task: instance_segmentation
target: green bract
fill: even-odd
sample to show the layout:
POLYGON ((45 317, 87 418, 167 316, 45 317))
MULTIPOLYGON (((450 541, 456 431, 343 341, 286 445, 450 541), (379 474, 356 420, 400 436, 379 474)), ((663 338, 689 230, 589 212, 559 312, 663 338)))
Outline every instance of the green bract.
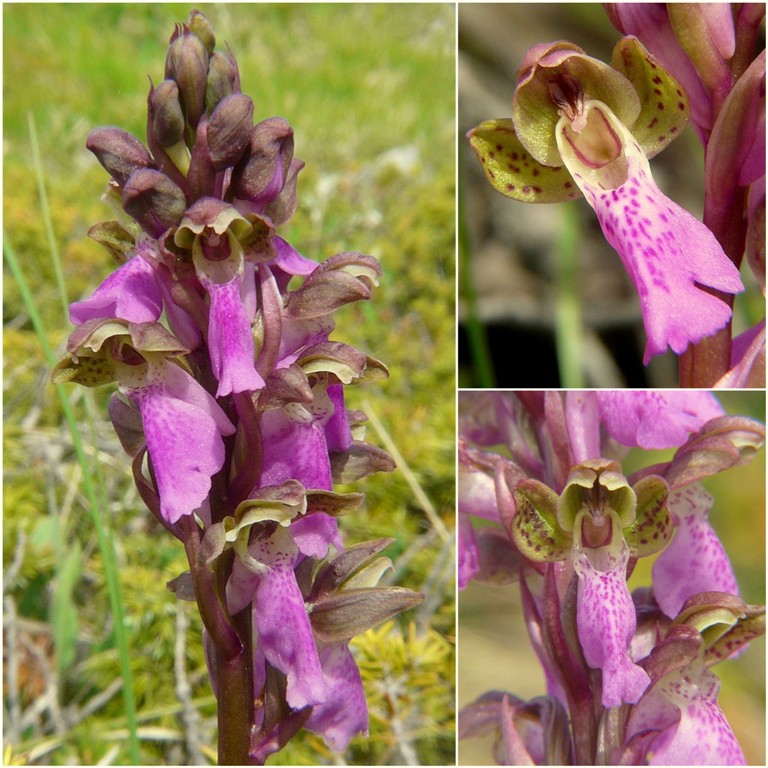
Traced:
MULTIPOLYGON (((563 117, 588 152, 591 131, 605 132, 604 123, 589 115, 585 105, 598 101, 629 130, 645 154, 652 158, 678 135, 689 117, 689 101, 682 87, 634 37, 624 37, 615 46, 610 65, 588 56, 581 48, 564 41, 537 45, 529 51, 521 66, 512 103, 512 117, 483 122, 467 134, 469 142, 481 162, 492 185, 506 196, 525 202, 561 202, 578 197, 580 193, 564 164, 556 139, 556 128, 563 117)), ((610 163, 624 151, 620 141, 609 157, 593 156, 596 162, 610 163)), ((598 135, 595 146, 611 146, 598 135)))

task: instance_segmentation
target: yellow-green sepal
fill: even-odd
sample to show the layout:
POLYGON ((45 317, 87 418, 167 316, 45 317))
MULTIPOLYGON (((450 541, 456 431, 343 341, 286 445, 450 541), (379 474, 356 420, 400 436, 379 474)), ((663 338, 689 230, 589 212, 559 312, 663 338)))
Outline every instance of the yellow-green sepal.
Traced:
POLYGON ((641 107, 638 117, 629 128, 647 156, 651 158, 661 151, 682 132, 690 116, 690 103, 684 88, 641 44, 636 37, 623 37, 615 46, 612 56, 612 66, 626 77, 632 84, 639 98, 641 107))
POLYGON ((557 520, 558 494, 541 482, 534 479, 526 479, 517 484, 514 494, 516 508, 510 531, 514 542, 520 552, 529 559, 539 562, 554 562, 566 559, 572 548, 572 539, 560 527, 557 520))
POLYGON ((81 356, 74 360, 70 354, 58 362, 51 372, 51 380, 53 384, 74 383, 93 388, 107 384, 116 380, 116 374, 110 358, 103 354, 95 357, 89 356, 81 356))
POLYGON ((557 203, 581 197, 581 193, 565 166, 552 167, 543 165, 533 158, 518 139, 511 118, 502 118, 484 122, 472 129, 467 135, 470 145, 479 159, 490 182, 495 189, 510 198, 526 203, 557 203))
POLYGON ((662 477, 654 475, 650 475, 643 478, 632 487, 637 497, 636 514, 632 523, 623 529, 624 536, 633 557, 644 557, 657 553, 666 547, 670 540, 674 531, 674 527, 667 508, 668 486, 662 477))

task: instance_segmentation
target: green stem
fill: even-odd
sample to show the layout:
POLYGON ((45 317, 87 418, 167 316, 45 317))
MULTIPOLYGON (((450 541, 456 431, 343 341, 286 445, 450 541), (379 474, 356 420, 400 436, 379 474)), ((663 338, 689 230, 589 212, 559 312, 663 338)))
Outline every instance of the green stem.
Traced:
POLYGON ((495 379, 492 361, 485 328, 479 317, 477 303, 477 298, 472 277, 470 261, 470 247, 468 231, 463 216, 462 189, 459 185, 458 225, 459 269, 460 291, 466 306, 466 315, 465 324, 473 371, 476 379, 475 385, 485 388, 491 388, 495 386, 495 379))
POLYGON ((555 304, 555 331, 557 356, 561 387, 581 389, 585 386, 584 372, 583 327, 575 255, 578 243, 579 225, 576 206, 572 203, 566 203, 560 206, 562 220, 560 236, 556 247, 557 261, 557 300, 555 304))

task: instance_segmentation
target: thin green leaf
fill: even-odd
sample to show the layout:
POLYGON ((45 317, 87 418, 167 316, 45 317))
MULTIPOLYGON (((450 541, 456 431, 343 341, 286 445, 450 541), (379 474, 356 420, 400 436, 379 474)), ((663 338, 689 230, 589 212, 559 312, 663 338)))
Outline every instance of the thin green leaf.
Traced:
MULTIPOLYGON (((117 560, 111 535, 102 518, 101 509, 105 508, 100 502, 94 479, 94 473, 99 474, 98 465, 90 466, 81 437, 78 422, 63 385, 56 385, 63 413, 72 437, 73 446, 79 463, 83 469, 83 487, 92 516, 104 565, 106 581, 114 620, 115 640, 118 650, 123 686, 123 703, 128 726, 130 759, 135 764, 139 764, 140 756, 136 720, 136 713, 126 627, 117 568, 117 560)), ((3 251, 11 273, 16 281, 23 301, 40 343, 47 366, 51 369, 56 363, 56 359, 50 346, 47 335, 24 274, 15 253, 3 234, 3 251)))

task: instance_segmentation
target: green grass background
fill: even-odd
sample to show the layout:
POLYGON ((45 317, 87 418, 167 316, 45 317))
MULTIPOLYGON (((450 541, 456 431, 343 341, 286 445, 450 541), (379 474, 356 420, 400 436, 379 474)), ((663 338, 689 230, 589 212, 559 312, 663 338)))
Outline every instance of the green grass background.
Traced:
MULTIPOLYGON (((256 120, 278 114, 290 120, 296 134, 296 155, 308 164, 299 178, 299 210, 280 233, 304 254, 320 261, 341 250, 359 250, 380 258, 385 276, 371 303, 339 311, 336 335, 387 363, 392 378, 349 392, 349 407, 372 410, 403 456, 398 472, 365 480, 366 510, 342 522, 349 543, 392 535, 393 582, 427 592, 427 607, 356 639, 354 646, 369 694, 372 736, 355 740, 342 760, 363 765, 404 761, 403 749, 423 764, 453 763, 453 542, 443 540, 423 509, 430 504, 447 529, 453 531, 454 349, 454 11, 450 5, 424 4, 201 4, 216 30, 219 48, 227 41, 239 62, 243 91, 254 99, 256 120)), ((15 679, 4 678, 7 762, 31 760, 45 765, 128 761, 113 619, 105 590, 104 567, 61 408, 16 283, 6 271, 4 283, 4 613, 15 679), (22 726, 8 745, 9 708, 22 726)), ((4 5, 4 233, 20 262, 51 343, 60 353, 70 329, 59 298, 34 171, 28 122, 32 118, 38 136, 55 245, 62 257, 70 302, 88 294, 111 270, 109 255, 85 236, 90 225, 113 216, 101 197, 107 175, 84 147, 87 132, 99 125, 117 124, 144 140, 148 77, 161 81, 168 37, 193 6, 184 4, 4 5)), ((215 709, 202 659, 199 618, 190 604, 177 605, 164 583, 186 568, 181 545, 158 529, 133 490, 128 464, 106 418, 107 390, 90 393, 72 386, 67 392, 84 432, 90 458, 102 469, 108 501, 103 513, 113 531, 125 612, 144 764, 181 763, 190 760, 175 691, 174 654, 184 659, 206 759, 215 743, 215 709), (176 647, 178 621, 188 622, 185 648, 176 647)), ((317 738, 306 734, 270 761, 276 764, 338 763, 317 738)), ((369 427, 369 440, 381 445, 384 437, 369 427)))

